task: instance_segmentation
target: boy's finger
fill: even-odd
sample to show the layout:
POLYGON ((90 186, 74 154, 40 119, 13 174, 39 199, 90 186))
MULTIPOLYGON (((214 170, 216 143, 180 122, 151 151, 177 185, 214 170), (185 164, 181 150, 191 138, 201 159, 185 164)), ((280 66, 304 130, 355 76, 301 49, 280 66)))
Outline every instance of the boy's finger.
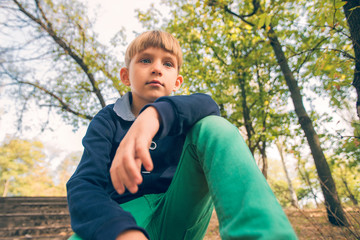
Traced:
POLYGON ((137 185, 132 178, 127 172, 129 170, 127 170, 122 166, 121 166, 117 169, 112 170, 111 178, 115 189, 119 194, 123 194, 125 192, 125 188, 126 188, 132 193, 136 193, 138 189, 137 186, 137 185))
POLYGON ((125 191, 126 183, 127 185, 126 179, 126 175, 127 175, 125 167, 126 165, 126 160, 125 156, 127 156, 131 155, 131 152, 128 152, 126 148, 124 149, 120 149, 120 151, 118 147, 118 150, 114 158, 112 165, 110 169, 110 173, 112 182, 115 189, 119 194, 123 194, 125 191))
POLYGON ((150 172, 151 171, 153 170, 153 164, 150 154, 148 153, 147 155, 142 158, 141 158, 143 165, 146 170, 150 172))
POLYGON ((110 175, 112 183, 115 189, 119 194, 123 194, 125 192, 125 188, 120 178, 120 177, 119 173, 116 168, 111 168, 110 171, 110 175))
POLYGON ((122 182, 128 190, 132 193, 136 193, 138 190, 138 186, 142 181, 142 177, 140 173, 141 163, 140 164, 136 163, 136 158, 135 160, 132 154, 126 156, 122 156, 122 164, 119 168, 119 173, 118 173, 120 177, 122 182))
POLYGON ((125 174, 125 175, 122 176, 122 180, 125 186, 129 191, 129 192, 134 193, 136 193, 138 191, 138 187, 136 183, 135 181, 134 183, 134 179, 130 176, 125 174))
POLYGON ((148 145, 143 144, 143 145, 141 148, 140 146, 136 148, 136 158, 141 160, 141 162, 144 167, 147 171, 152 171, 153 169, 153 164, 149 150, 150 149, 146 146, 148 145))
MULTIPOLYGON (((140 173, 141 165, 137 163, 135 157, 131 156, 132 157, 126 157, 128 158, 124 159, 124 170, 125 177, 127 181, 126 183, 131 183, 129 184, 133 183, 137 185, 141 183, 142 181, 142 177, 140 173)), ((124 185, 128 186, 126 184, 124 185)))

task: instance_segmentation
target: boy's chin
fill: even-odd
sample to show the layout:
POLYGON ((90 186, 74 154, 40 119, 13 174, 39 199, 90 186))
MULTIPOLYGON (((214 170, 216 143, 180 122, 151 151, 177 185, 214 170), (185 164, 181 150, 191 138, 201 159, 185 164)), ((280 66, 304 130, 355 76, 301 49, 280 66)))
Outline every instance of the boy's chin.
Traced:
POLYGON ((155 95, 150 96, 151 101, 153 102, 157 100, 158 98, 166 96, 169 96, 170 94, 169 95, 165 94, 153 94, 155 95))

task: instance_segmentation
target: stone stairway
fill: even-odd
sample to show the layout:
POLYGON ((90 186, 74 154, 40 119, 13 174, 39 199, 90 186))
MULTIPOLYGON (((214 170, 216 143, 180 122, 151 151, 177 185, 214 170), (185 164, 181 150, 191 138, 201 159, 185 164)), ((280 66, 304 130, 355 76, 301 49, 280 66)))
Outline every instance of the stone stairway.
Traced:
POLYGON ((4 198, 0 197, 0 240, 15 240, 36 239, 43 240, 47 239, 56 240, 66 240, 72 233, 70 225, 70 218, 67 206, 66 197, 6 197, 4 198))

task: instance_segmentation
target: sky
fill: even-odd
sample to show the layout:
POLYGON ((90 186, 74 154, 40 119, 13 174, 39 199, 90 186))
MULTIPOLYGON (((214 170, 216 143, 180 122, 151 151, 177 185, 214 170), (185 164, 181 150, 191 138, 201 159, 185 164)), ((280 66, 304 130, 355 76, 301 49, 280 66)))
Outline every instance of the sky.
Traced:
MULTIPOLYGON (((39 119, 38 110, 34 109, 33 114, 26 115, 26 121, 28 126, 27 131, 23 132, 21 136, 17 133, 15 113, 11 107, 12 100, 0 97, 0 144, 2 143, 6 136, 16 136, 27 139, 38 139, 42 141, 50 154, 55 167, 68 153, 84 150, 83 149, 81 141, 86 132, 86 126, 79 128, 75 133, 73 127, 64 124, 60 116, 53 114, 51 117, 51 121, 48 129, 41 133, 37 130, 31 130, 31 124, 39 119), (2 106, 11 106, 6 108, 2 106)), ((82 0, 89 8, 90 17, 96 11, 97 19, 95 27, 95 31, 99 34, 99 39, 103 44, 107 45, 112 37, 121 29, 125 28, 127 35, 127 41, 131 41, 135 36, 133 31, 140 32, 144 30, 136 18, 136 14, 135 9, 147 10, 152 3, 161 8, 162 12, 166 11, 165 7, 160 4, 160 0, 135 0, 131 1, 119 0, 82 0)), ((0 89, 0 96, 2 89, 0 89)))
POLYGON ((114 35, 118 31, 123 27, 127 30, 130 39, 134 37, 133 33, 132 35, 133 30, 138 31, 143 30, 141 25, 136 18, 135 9, 147 10, 153 2, 156 6, 160 6, 164 9, 162 5, 160 5, 160 0, 135 0, 131 1, 119 0, 83 0, 89 7, 90 12, 97 11, 97 23, 95 27, 99 35, 101 41, 109 41, 114 35))

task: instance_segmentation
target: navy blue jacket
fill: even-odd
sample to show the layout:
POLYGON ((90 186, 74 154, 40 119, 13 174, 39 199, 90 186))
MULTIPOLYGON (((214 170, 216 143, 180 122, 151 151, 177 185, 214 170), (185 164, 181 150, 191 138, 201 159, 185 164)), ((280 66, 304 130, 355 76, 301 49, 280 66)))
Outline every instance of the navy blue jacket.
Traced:
POLYGON ((219 115, 219 108, 209 95, 199 93, 185 96, 176 96, 162 97, 144 107, 153 106, 158 110, 162 123, 158 132, 153 141, 156 143, 156 148, 150 152, 154 167, 152 173, 142 172, 143 182, 135 195, 127 191, 121 195, 116 192, 111 181, 109 170, 119 144, 125 135, 135 119, 130 110, 131 93, 127 93, 115 103, 107 106, 98 113, 91 122, 83 141, 84 150, 82 158, 75 172, 67 184, 67 194, 72 228, 82 239, 114 239, 122 232, 131 229, 136 229, 142 231, 148 236, 145 230, 137 225, 132 215, 121 208, 119 204, 135 199, 145 194, 162 193, 168 189, 176 169, 182 150, 187 131, 199 120, 209 115, 219 115))

